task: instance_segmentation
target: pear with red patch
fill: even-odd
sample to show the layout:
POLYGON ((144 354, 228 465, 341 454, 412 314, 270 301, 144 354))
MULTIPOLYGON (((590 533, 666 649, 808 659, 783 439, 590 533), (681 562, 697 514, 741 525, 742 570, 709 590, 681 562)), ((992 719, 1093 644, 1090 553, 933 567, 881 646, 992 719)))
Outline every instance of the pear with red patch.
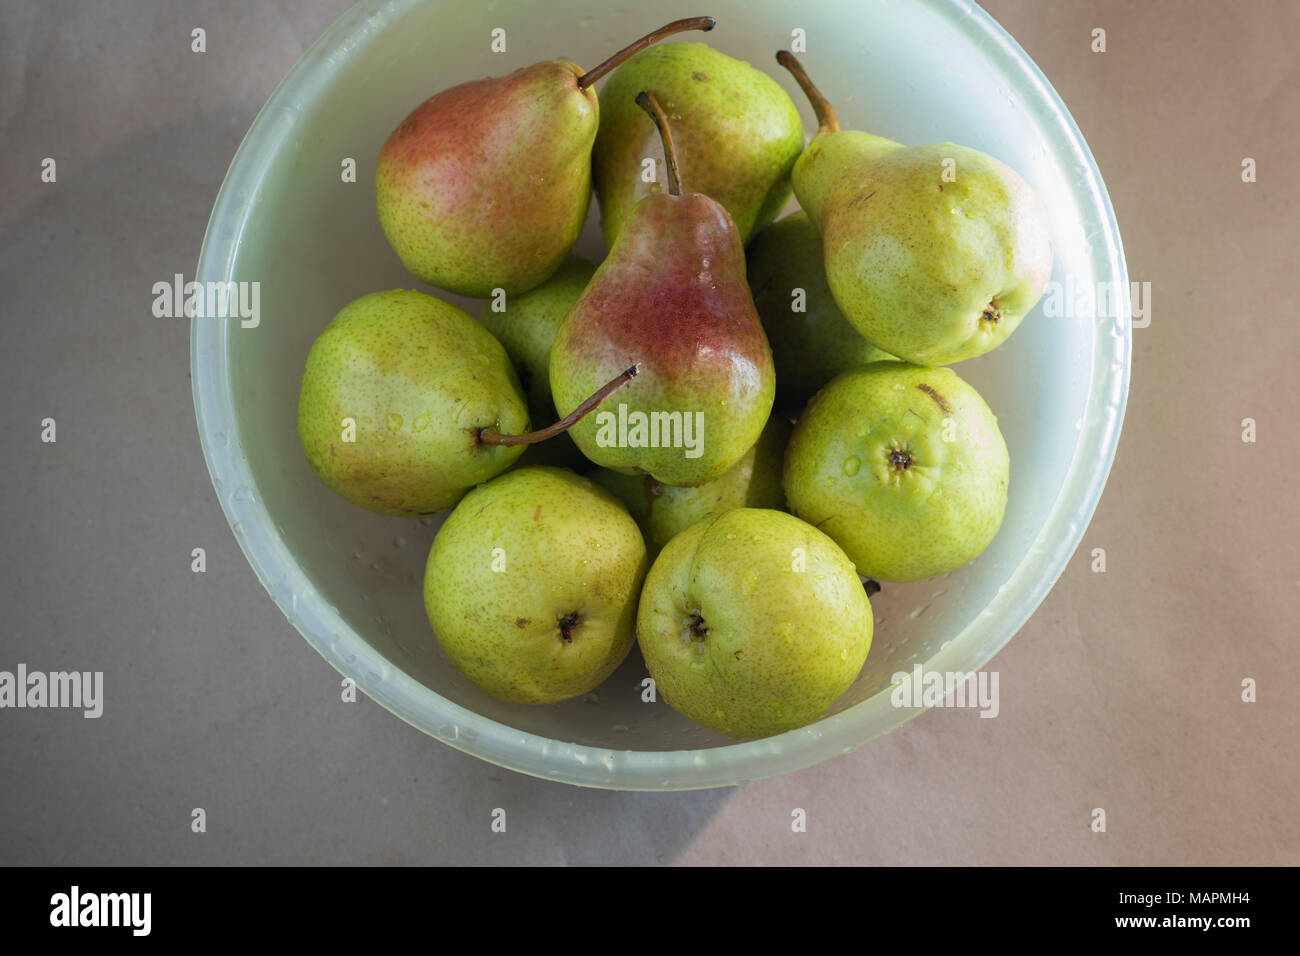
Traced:
POLYGON ((669 192, 649 195, 637 204, 606 259, 558 331, 551 353, 550 377, 557 412, 565 416, 611 374, 635 365, 639 374, 616 398, 576 425, 569 434, 588 458, 600 465, 630 474, 645 473, 670 486, 695 487, 726 472, 750 450, 764 427, 773 404, 775 380, 771 351, 747 285, 744 248, 737 228, 721 204, 700 193, 682 193, 670 128, 654 96, 643 91, 636 100, 654 118, 664 140, 669 192))
POLYGON ((629 57, 666 36, 686 30, 712 30, 713 18, 696 17, 676 21, 652 32, 587 72, 567 61, 550 61, 522 68, 508 75, 460 84, 425 100, 396 128, 382 148, 376 168, 376 207, 385 236, 410 273, 426 283, 466 296, 489 297, 497 287, 512 295, 534 288, 555 273, 578 240, 591 197, 591 154, 599 124, 599 108, 593 84, 629 57))

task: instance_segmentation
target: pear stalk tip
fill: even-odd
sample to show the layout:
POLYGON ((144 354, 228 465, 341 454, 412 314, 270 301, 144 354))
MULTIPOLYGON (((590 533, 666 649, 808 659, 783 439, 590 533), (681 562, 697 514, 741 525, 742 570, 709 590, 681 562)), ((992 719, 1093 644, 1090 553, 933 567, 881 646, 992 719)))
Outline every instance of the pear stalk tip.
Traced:
POLYGON ((585 90, 602 77, 642 50, 673 34, 693 30, 708 32, 716 26, 716 19, 710 16, 699 16, 673 21, 633 42, 578 78, 577 85, 580 90, 585 90))
POLYGON ((777 62, 791 73, 802 90, 810 101, 819 124, 819 132, 835 132, 841 130, 835 111, 829 102, 813 83, 798 59, 789 50, 779 50, 776 55, 777 62))

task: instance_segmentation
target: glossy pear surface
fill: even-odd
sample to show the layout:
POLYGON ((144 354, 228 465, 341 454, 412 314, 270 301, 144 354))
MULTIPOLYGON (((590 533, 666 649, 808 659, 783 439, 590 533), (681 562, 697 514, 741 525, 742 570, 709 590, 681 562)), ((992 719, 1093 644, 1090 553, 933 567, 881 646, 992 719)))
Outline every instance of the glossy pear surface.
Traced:
POLYGON ((665 701, 687 718, 731 737, 762 737, 798 728, 818 719, 853 683, 865 662, 872 640, 873 618, 867 594, 847 555, 828 537, 808 523, 778 511, 740 508, 700 522, 673 538, 654 561, 641 594, 636 635, 650 673, 665 701))
POLYGON ((776 372, 778 399, 800 409, 812 394, 842 371, 872 362, 895 358, 867 341, 839 310, 826 280, 821 235, 806 213, 800 210, 780 220, 759 233, 748 249, 748 276, 756 306, 771 345, 776 372))
POLYGON ((791 196, 789 173, 804 146, 804 130, 796 107, 782 88, 764 72, 700 43, 677 42, 659 45, 640 52, 617 69, 601 91, 601 120, 593 154, 593 167, 606 245, 611 248, 638 201, 662 188, 662 150, 653 122, 634 102, 641 89, 653 91, 670 119, 684 183, 721 203, 735 222, 745 244, 778 214, 791 196), (642 161, 649 156, 657 159, 661 172, 657 182, 646 183, 642 175, 642 161))
POLYGON ((426 567, 423 601, 437 640, 450 661, 477 686, 503 701, 546 705, 585 693, 601 684, 625 658, 634 641, 636 604, 647 567, 645 546, 635 522, 610 494, 570 471, 546 467, 528 467, 509 472, 471 491, 450 515, 435 538, 426 567))
POLYGON ((744 252, 734 224, 719 204, 701 194, 672 195, 665 193, 647 197, 637 207, 607 259, 602 264, 558 332, 551 353, 551 384, 557 412, 565 417, 606 382, 634 363, 639 367, 638 377, 569 431, 584 455, 597 464, 631 473, 644 472, 669 485, 696 486, 719 476, 737 463, 754 444, 768 418, 775 397, 771 353, 746 282, 744 252), (683 445, 650 447, 656 436, 617 427, 624 411, 632 423, 636 416, 688 415, 701 425, 694 450, 683 445))
POLYGON ((993 413, 976 391, 949 369, 919 367, 899 362, 881 362, 843 373, 815 395, 799 419, 787 449, 783 484, 792 512, 828 533, 846 552, 863 575, 885 581, 913 581, 947 573, 971 561, 991 543, 1001 525, 1008 497, 1009 454, 993 413))
POLYGON ((523 448, 482 444, 477 430, 492 426, 505 433, 525 433, 529 426, 526 404, 514 371, 501 344, 461 309, 417 291, 396 290, 369 294, 345 306, 312 346, 303 375, 298 410, 298 431, 309 464, 326 485, 355 504, 385 514, 412 516, 432 514, 450 509, 470 487, 499 474, 513 463, 523 448))
POLYGON ((376 171, 377 208, 384 233, 410 273, 428 284, 467 296, 488 297, 497 287, 514 294, 537 286, 556 271, 575 244, 585 219, 591 193, 590 154, 600 119, 594 91, 578 89, 579 67, 555 60, 523 68, 507 76, 465 83, 437 94, 416 108, 393 132, 381 150, 376 171))

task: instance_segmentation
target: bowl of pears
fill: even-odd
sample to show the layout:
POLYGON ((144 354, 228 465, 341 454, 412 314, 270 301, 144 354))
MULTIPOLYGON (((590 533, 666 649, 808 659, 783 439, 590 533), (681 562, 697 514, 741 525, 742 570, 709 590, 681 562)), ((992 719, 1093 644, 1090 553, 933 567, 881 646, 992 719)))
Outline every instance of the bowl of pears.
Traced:
POLYGON ((644 791, 727 786, 808 766, 867 743, 938 701, 899 688, 930 673, 952 682, 984 668, 1044 598, 1079 544, 1112 463, 1128 388, 1128 274, 1105 186, 1083 138, 1042 73, 995 22, 970 3, 757 5, 730 2, 682 19, 573 3, 486 11, 478 3, 391 1, 356 6, 308 51, 272 95, 237 152, 213 209, 196 278, 205 283, 258 283, 260 320, 192 319, 192 365, 198 425, 213 482, 241 547, 275 602, 342 679, 431 736, 503 767, 572 784, 644 791))

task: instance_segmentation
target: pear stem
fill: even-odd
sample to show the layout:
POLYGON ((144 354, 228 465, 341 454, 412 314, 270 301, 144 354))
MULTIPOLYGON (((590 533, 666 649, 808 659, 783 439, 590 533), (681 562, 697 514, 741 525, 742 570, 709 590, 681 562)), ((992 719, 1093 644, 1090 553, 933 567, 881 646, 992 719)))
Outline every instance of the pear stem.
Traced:
POLYGON ((713 17, 702 16, 683 19, 671 22, 634 42, 621 50, 578 78, 577 85, 580 90, 584 90, 635 54, 667 37, 677 33, 692 30, 711 31, 717 23, 713 17))
POLYGON ((676 151, 666 116, 654 95, 647 91, 641 91, 636 98, 636 102, 651 116, 662 140, 665 157, 669 195, 682 196, 682 188, 676 151))
POLYGON ((813 83, 801 64, 793 54, 785 50, 781 50, 776 55, 777 61, 793 75, 798 84, 810 101, 819 124, 820 132, 836 132, 841 128, 834 110, 829 102, 813 83))
POLYGON ((634 364, 609 382, 579 405, 575 410, 563 419, 543 429, 521 435, 505 435, 492 428, 480 429, 479 440, 486 444, 509 446, 538 443, 559 434, 574 425, 606 398, 623 386, 638 374, 639 368, 634 364))

